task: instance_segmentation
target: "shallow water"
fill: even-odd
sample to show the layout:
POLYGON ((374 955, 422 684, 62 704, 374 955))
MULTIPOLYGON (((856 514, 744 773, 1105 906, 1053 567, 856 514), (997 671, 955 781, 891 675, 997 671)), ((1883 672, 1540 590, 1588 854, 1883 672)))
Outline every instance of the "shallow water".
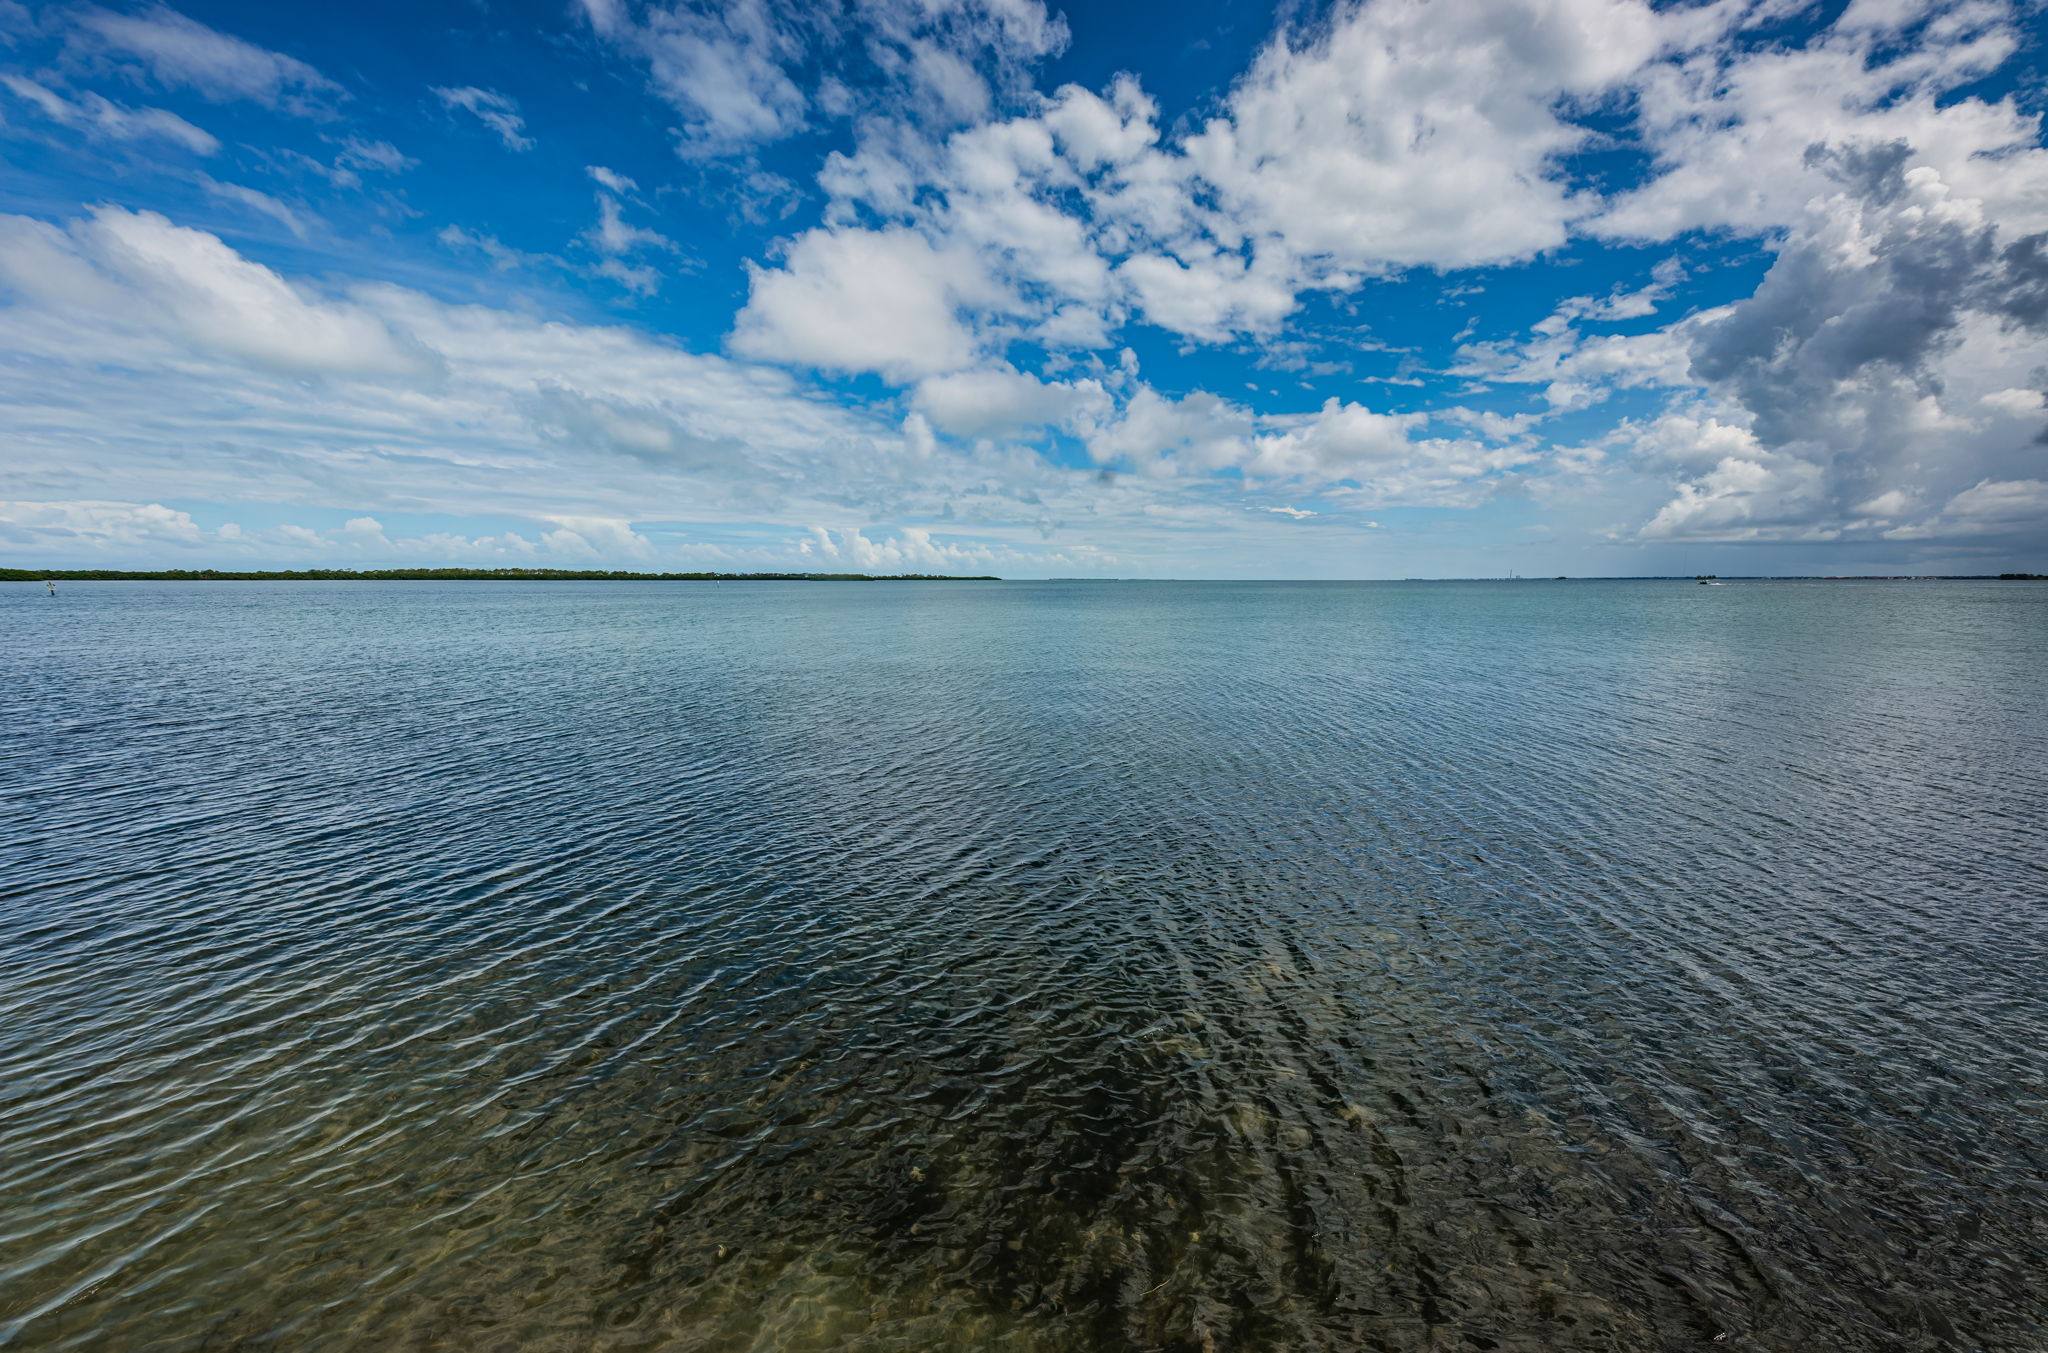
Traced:
POLYGON ((0 766, 0 1345, 40 1349, 1031 1350, 2039 1350, 2047 1346, 2048 585, 1983 583, 1059 584, 82 584, 0 587, 0 766))

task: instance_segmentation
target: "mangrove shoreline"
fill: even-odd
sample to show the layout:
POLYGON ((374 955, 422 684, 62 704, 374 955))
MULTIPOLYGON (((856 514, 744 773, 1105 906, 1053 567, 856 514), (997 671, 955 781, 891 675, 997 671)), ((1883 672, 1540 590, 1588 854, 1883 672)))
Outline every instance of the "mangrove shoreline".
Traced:
POLYGON ((1001 581, 993 575, 871 575, 852 573, 723 573, 711 572, 649 573, 622 571, 549 569, 467 569, 461 568, 273 571, 64 569, 39 571, 0 567, 0 581, 99 581, 103 580, 246 581, 784 581, 867 582, 912 581, 1001 581))

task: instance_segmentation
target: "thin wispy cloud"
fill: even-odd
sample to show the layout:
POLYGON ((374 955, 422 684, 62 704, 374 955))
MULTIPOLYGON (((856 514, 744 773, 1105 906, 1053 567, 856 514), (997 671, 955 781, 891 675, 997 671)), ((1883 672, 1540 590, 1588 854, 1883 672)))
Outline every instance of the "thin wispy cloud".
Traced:
POLYGON ((498 136, 508 150, 530 151, 536 143, 524 134, 525 123, 518 113, 516 101, 501 94, 473 87, 434 87, 432 91, 446 109, 467 111, 498 136))
POLYGON ((212 156, 222 148, 217 138, 187 120, 162 108, 128 108, 88 89, 73 100, 22 76, 0 75, 0 85, 52 121, 84 130, 97 137, 120 142, 157 141, 179 146, 196 155, 212 156))
POLYGON ((77 30, 87 43, 118 58, 131 58, 157 83, 167 88, 192 90, 211 101, 247 100, 288 113, 317 116, 327 115, 334 101, 344 96, 343 88, 306 62, 212 28, 161 5, 126 14, 88 6, 75 15, 77 30))

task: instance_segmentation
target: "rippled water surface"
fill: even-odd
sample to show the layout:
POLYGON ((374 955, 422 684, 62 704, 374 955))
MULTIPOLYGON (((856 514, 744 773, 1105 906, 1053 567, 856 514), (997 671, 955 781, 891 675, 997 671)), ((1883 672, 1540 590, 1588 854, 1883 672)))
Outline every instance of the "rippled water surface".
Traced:
POLYGON ((2048 1347, 2047 1041, 2048 585, 2008 584, 151 584, 1 589, 0 1344, 30 1349, 899 1350, 2040 1350, 2048 1347))

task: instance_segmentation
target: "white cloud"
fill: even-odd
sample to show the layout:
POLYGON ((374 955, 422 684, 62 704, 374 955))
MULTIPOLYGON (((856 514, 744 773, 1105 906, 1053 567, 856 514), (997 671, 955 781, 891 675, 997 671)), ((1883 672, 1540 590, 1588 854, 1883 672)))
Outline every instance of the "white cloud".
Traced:
POLYGON ((431 90, 448 110, 462 109, 472 114, 499 137, 508 150, 525 151, 532 149, 536 142, 524 134, 525 126, 516 102, 506 95, 474 87, 436 87, 431 90))
POLYGON ((608 564, 645 559, 647 542, 628 528, 610 523, 586 523, 579 529, 560 528, 532 541, 511 530, 496 536, 470 536, 443 531, 391 537, 376 517, 349 518, 341 527, 323 530, 291 522, 268 528, 246 528, 231 520, 208 530, 188 513, 155 503, 85 500, 62 501, 0 501, 0 543, 56 568, 79 563, 194 568, 222 567, 359 568, 450 564, 575 567, 598 561, 608 564))
POLYGON ((627 519, 586 516, 557 516, 549 518, 557 528, 543 535, 543 543, 563 554, 579 554, 592 559, 649 559, 654 553, 652 545, 644 536, 633 530, 631 522, 627 519))
POLYGON ((1819 470, 1814 466, 1792 458, 1757 460, 1728 457, 1699 478, 1681 484, 1676 495, 1641 530, 1645 538, 1727 541, 1802 541, 1835 539, 1840 531, 1815 521, 1821 487, 1819 470))
POLYGON ((647 68, 650 88, 681 115, 676 148, 690 158, 739 152, 788 137, 818 118, 843 119, 870 112, 954 127, 986 115, 999 97, 1015 98, 1023 91, 1027 64, 1064 46, 1067 30, 1035 0, 855 0, 842 6, 776 7, 759 0, 736 0, 728 4, 632 4, 622 0, 584 0, 582 9, 594 32, 634 54, 647 68), (797 83, 801 74, 815 82, 810 96, 797 83))
POLYGON ((225 356, 284 371, 354 375, 413 375, 431 369, 431 358, 395 338, 385 323, 356 305, 304 298, 275 272, 247 260, 210 234, 174 225, 158 214, 107 207, 63 230, 21 217, 0 217, 0 284, 25 300, 55 312, 87 315, 112 327, 160 335, 225 356))
POLYGON ((558 264, 562 261, 550 255, 533 254, 507 246, 494 235, 470 230, 452 223, 443 227, 435 237, 439 243, 451 249, 478 253, 498 271, 506 271, 514 268, 544 264, 558 264))
MULTIPOLYGON (((1783 227, 1826 174, 1808 153, 1818 137, 1909 130, 1931 160, 2020 228, 2033 214, 2048 221, 2048 153, 2032 149, 2039 126, 2009 102, 1936 101, 2011 50, 2010 8, 1989 3, 1957 11, 1921 48, 1890 56, 1901 11, 1866 10, 1806 49, 1746 46, 1729 35, 1778 11, 1741 2, 1656 11, 1638 0, 1509 0, 1487 7, 1376 0, 1343 5, 1307 36, 1284 30, 1266 46, 1215 117, 1176 144, 1161 140, 1155 106, 1131 77, 1118 77, 1105 96, 1066 86, 1029 113, 932 139, 914 118, 870 119, 856 154, 831 156, 818 180, 830 196, 826 227, 849 235, 834 246, 850 257, 877 234, 912 229, 949 262, 944 286, 921 287, 919 332, 938 336, 949 363, 1022 337, 1056 348, 1102 348, 1133 314, 1198 343, 1277 333, 1312 289, 1352 290, 1372 276, 1418 267, 1449 269, 1516 261, 1563 244, 1577 228, 1660 236, 1693 225, 1783 227), (1644 91, 1643 132, 1663 167, 1656 182, 1610 206, 1568 185, 1561 158, 1590 143, 1579 113, 1637 90, 1644 91)), ((1567 299, 1528 343, 1469 348, 1459 369, 1489 379, 1540 383, 1554 411, 1584 409, 1614 389, 1688 385, 1685 338, 1678 334, 1586 336, 1583 326, 1647 317, 1674 293, 1683 265, 1667 258, 1639 286, 1567 299)), ((785 281, 770 269, 756 275, 756 297, 838 294, 822 277, 785 281)), ((912 374, 934 368, 927 346, 918 361, 829 359, 820 364, 912 374)), ((743 318, 750 351, 771 357, 806 345, 760 342, 762 313, 743 318)), ((815 231, 796 250, 820 252, 815 231)))
POLYGON ((598 193, 597 198, 601 214, 598 223, 585 233, 585 239, 602 254, 623 255, 643 248, 672 249, 673 243, 659 232, 624 222, 618 200, 607 193, 598 193))
POLYGON ((17 549, 103 550, 112 547, 183 547, 203 542, 207 535, 188 513, 153 503, 145 504, 92 500, 48 502, 0 501, 0 539, 17 549))
POLYGON ((344 141, 336 162, 344 166, 390 173, 399 173, 416 167, 417 161, 405 155, 390 143, 382 141, 370 141, 350 135, 344 141))
MULTIPOLYGON (((1036 0, 857 0, 819 9, 583 0, 592 32, 639 64, 673 109, 684 155, 741 154, 805 128, 850 124, 854 142, 819 173, 825 209, 755 263, 723 358, 694 356, 648 335, 437 303, 413 291, 291 283, 205 235, 111 208, 61 229, 9 220, 0 272, 20 299, 3 336, 55 377, 48 395, 17 371, 38 446, 92 422, 107 445, 190 447, 179 473, 205 463, 219 408, 243 400, 283 494, 326 476, 382 521, 468 483, 537 524, 541 548, 601 555, 675 546, 640 520, 647 503, 826 528, 811 550, 917 549, 876 522, 920 524, 956 512, 994 531, 1320 534, 1380 503, 1469 506, 1494 493, 1574 495, 1662 540, 2015 540, 2038 528, 2048 271, 2048 162, 2037 119, 2018 102, 1963 95, 2014 49, 2024 13, 2001 1, 1860 0, 1813 42, 1740 27, 1786 11, 1741 0, 1658 7, 1636 0, 1345 0, 1312 26, 1285 28, 1202 120, 1169 125, 1134 76, 1038 97, 1021 79, 1065 34, 1036 0), (1580 288, 1521 333, 1465 344, 1448 373, 1421 353, 1337 387, 1346 346, 1382 350, 1376 278, 1524 262, 1578 235, 1675 240, 1648 272, 1580 288), (1131 322, 1157 325, 1192 346, 1258 340, 1262 384, 1315 390, 1307 411, 1284 414, 1177 382, 1169 394, 1107 356, 1131 322), (1683 314, 1680 297, 1727 294, 1706 263, 1685 271, 1695 229, 1749 234, 1776 264, 1754 296, 1683 314), (111 436, 83 392, 173 378, 219 380, 165 397, 177 416, 111 436), (1651 181, 1607 201, 1569 174, 1598 129, 1655 157, 1651 181), (801 377, 755 363, 878 376, 898 389, 868 403, 807 392, 801 377), (1379 379, 1441 388, 1460 405, 1373 407, 1355 396, 1379 379), (1635 391, 1611 433, 1579 416, 1621 391, 1635 391), (1547 448, 1538 433, 1556 425, 1578 444, 1547 448), (1094 464, 1063 465, 1070 436, 1094 464), (567 500, 534 489, 536 466, 567 500)), ((537 264, 651 293, 676 246, 631 177, 590 164, 597 214, 558 260, 452 225, 438 238, 504 268, 537 264)), ((205 143, 96 96, 7 76, 13 95, 94 137, 205 143)), ((471 86, 435 91, 519 150, 532 145, 511 99, 471 86)), ((237 184, 195 180, 210 195, 310 235, 310 208, 237 184)), ((394 146, 348 140, 334 174, 408 166, 394 146)), ((765 178, 748 158, 678 171, 716 184, 765 178)), ((299 76, 260 83, 273 104, 335 96, 299 76)), ((140 51, 85 27, 101 53, 140 51)))
POLYGON ((1905 141, 1960 194, 1987 202, 1993 213, 2027 231, 2048 227, 2048 152, 2039 147, 2039 121, 2010 98, 1994 101, 1952 94, 2005 61, 2020 39, 2020 14, 2011 4, 1981 0, 1947 7, 1946 21, 1924 26, 1905 44, 1898 33, 1926 7, 1889 0, 1884 5, 1853 5, 1830 32, 1802 46, 1705 46, 1682 61, 1648 66, 1638 80, 1641 132, 1659 164, 1650 182, 1622 194, 1589 224, 1597 233, 1664 240, 1689 229, 1722 228, 1763 232, 1796 224, 1809 198, 1832 191, 1826 163, 1808 158, 1814 146, 1905 141))
MULTIPOLYGON (((1263 528, 1243 510, 1243 483, 1198 472, 1243 463, 1261 431, 1254 416, 1208 394, 1169 398, 1138 384, 1130 367, 1028 388, 1020 371, 982 388, 935 378, 921 402, 968 443, 947 442, 917 410, 897 420, 815 396, 779 370, 690 353, 630 328, 577 325, 484 306, 455 306, 394 285, 362 285, 338 291, 286 280, 206 234, 112 207, 65 226, 0 217, 0 404, 10 409, 10 458, 0 477, 9 499, 42 504, 106 501, 105 484, 122 485, 120 512, 178 500, 258 504, 281 527, 202 530, 182 559, 383 563, 413 560, 786 567, 800 551, 787 533, 746 547, 690 543, 648 523, 824 525, 831 539, 805 557, 874 571, 1091 572, 1130 549, 1158 562, 1263 528), (981 438, 995 429, 978 398, 1007 400, 1001 421, 1055 416, 1125 475, 1054 464, 1026 444, 981 438), (392 517, 480 514, 533 523, 525 532, 393 534, 392 517), (290 524, 290 505, 349 506, 349 524, 329 529, 290 524)), ((106 558, 115 547, 85 542, 64 558, 106 558)), ((169 552, 142 541, 121 557, 147 562, 169 552)), ((193 534, 174 516, 149 529, 188 539, 193 534)), ((65 550, 46 532, 35 548, 53 561, 65 550)), ((1260 512, 1278 533, 1293 524, 1260 512)))
MULTIPOLYGON (((632 330, 572 325, 479 306, 450 306, 403 288, 365 285, 338 296, 291 284, 206 234, 109 207, 64 229, 12 216, 0 220, 0 390, 11 420, 9 477, 47 499, 88 499, 77 486, 113 482, 168 499, 304 501, 417 512, 493 512, 524 517, 614 554, 632 543, 591 524, 660 515, 752 520, 754 513, 818 515, 822 500, 940 504, 967 491, 946 484, 946 465, 932 465, 929 487, 907 476, 908 466, 929 461, 887 422, 807 396, 783 373, 689 353, 632 330)), ((1045 510, 1032 482, 1050 487, 1062 477, 1024 457, 960 463, 982 515, 1036 522, 1045 510)))
POLYGON ((1895 539, 1965 530, 1981 533, 1995 519, 1952 506, 1969 484, 2028 482, 2040 461, 2041 404, 2023 397, 2048 372, 2048 264, 2034 239, 2012 239, 1983 201, 1960 197, 1903 143, 1808 157, 1830 174, 1834 193, 1810 201, 1756 294, 1688 326, 1691 373, 1731 408, 1764 454, 1728 457, 1709 475, 1688 483, 1650 525, 1661 534, 1712 529, 1811 531, 1885 534, 1895 539), (1897 520, 1919 505, 1947 500, 1952 507, 1919 522, 1897 520))
POLYGON ((701 153, 714 153, 735 146, 779 139, 802 126, 806 98, 783 66, 800 56, 802 43, 761 0, 740 0, 705 12, 682 7, 650 7, 640 28, 625 30, 622 19, 609 21, 610 32, 630 31, 634 44, 647 62, 653 89, 684 115, 681 145, 701 153))
POLYGON ((1766 454, 1753 432, 1743 422, 1725 421, 1713 412, 1683 407, 1666 412, 1640 428, 1629 426, 1624 433, 1635 456, 1650 466, 1687 475, 1699 475, 1727 461, 1759 461, 1766 454))
POLYGON ((1320 34, 1305 43, 1284 32, 1263 50, 1218 117, 1185 145, 1188 166, 1219 195, 1219 212, 1208 231, 1227 245, 1240 234, 1314 283, 1335 272, 1421 265, 1455 267, 1520 259, 1564 243, 1567 223, 1580 209, 1552 169, 1556 157, 1582 144, 1587 133, 1557 115, 1561 99, 1593 96, 1624 82, 1658 51, 1661 40, 1654 14, 1638 0, 1506 0, 1490 5, 1441 5, 1419 0, 1377 0, 1342 7, 1320 34))
POLYGON ((1247 458, 1257 420, 1250 411, 1207 392, 1198 391, 1179 398, 1163 395, 1148 386, 1140 386, 1113 418, 1085 420, 1084 442, 1095 461, 1157 476, 1183 471, 1207 472, 1239 464, 1247 458))
POLYGON ((13 75, 0 76, 0 82, 18 97, 33 103, 49 119, 106 139, 118 141, 158 140, 171 142, 201 156, 218 153, 221 144, 211 134, 167 110, 155 108, 130 109, 87 90, 71 101, 37 82, 13 75))
POLYGON ((1653 267, 1651 281, 1633 290, 1618 286, 1604 298, 1577 296, 1565 299, 1551 316, 1534 327, 1537 334, 1563 333, 1573 321, 1608 322, 1640 318, 1653 314, 1664 300, 1668 299, 1684 272, 1683 264, 1675 257, 1663 259, 1653 267))
POLYGON ((1999 413, 2010 417, 2023 418, 2039 415, 2048 407, 2048 397, 2042 390, 2023 388, 2007 388, 1991 391, 1979 396, 1979 403, 1999 413))
MULTIPOLYGON (((798 546, 800 554, 813 557, 824 567, 871 573, 934 572, 941 573, 983 573, 1021 561, 1017 551, 957 544, 937 538, 929 529, 903 526, 889 539, 870 538, 859 526, 834 530, 817 525, 798 546)), ((1038 566, 1074 566, 1075 555, 1051 553, 1031 561, 1038 566)), ((1114 564, 1114 556, 1095 556, 1094 563, 1114 564)), ((1080 551, 1082 558, 1092 552, 1080 551)))
POLYGON ((1109 396, 1097 381, 1048 382, 1008 366, 931 377, 917 385, 915 405, 939 430, 956 437, 1000 436, 1034 431, 1049 425, 1064 424, 1083 411, 1104 411, 1109 396))
MULTIPOLYGON (((1609 318, 1600 311, 1615 304, 1617 297, 1601 303, 1582 297, 1569 299, 1552 315, 1532 328, 1535 336, 1524 341, 1473 343, 1459 348, 1450 373, 1489 382, 1540 385, 1550 414, 1581 409, 1602 401, 1615 389, 1692 387, 1695 383, 1690 370, 1689 335, 1697 325, 1713 320, 1715 312, 1692 316, 1666 328, 1639 334, 1585 334, 1576 327, 1577 318, 1609 318)), ((1620 295, 1624 305, 1642 293, 1620 295)))
POLYGON ((833 194, 827 220, 848 225, 861 219, 863 207, 913 227, 951 260, 948 285, 959 300, 963 327, 992 340, 1022 334, 1054 346, 1107 347, 1109 327, 1120 312, 1119 286, 1090 236, 1088 224, 1051 197, 1078 184, 1073 169, 1057 149, 1054 133, 1033 118, 1018 118, 968 129, 935 144, 914 135, 877 135, 852 156, 831 155, 819 182, 833 194), (941 192, 919 194, 918 184, 936 185, 941 192))
POLYGON ((1361 405, 1330 399, 1317 414, 1284 420, 1285 430, 1260 438, 1246 468, 1252 473, 1288 477, 1343 478, 1371 474, 1375 467, 1397 463, 1414 455, 1413 433, 1428 419, 1422 414, 1380 414, 1361 405))
POLYGON ((208 196, 237 205, 284 225, 294 236, 304 239, 309 233, 305 219, 288 205, 269 195, 244 185, 222 182, 202 174, 197 181, 208 196))
POLYGON ((1040 119, 1055 136, 1067 157, 1083 172, 1094 172, 1113 165, 1128 165, 1150 150, 1159 140, 1156 103, 1144 93, 1136 78, 1125 72, 1114 78, 1108 100, 1073 84, 1058 89, 1040 119))
POLYGON ((617 257, 604 257, 589 270, 592 275, 608 278, 628 290, 642 296, 650 296, 660 289, 661 274, 649 265, 629 263, 617 257))
MULTIPOLYGON (((1597 204, 1565 186, 1558 162, 1591 135, 1563 115, 1572 104, 1621 91, 1642 67, 1702 27, 1660 17, 1639 0, 1511 0, 1485 7, 1380 0, 1342 5, 1311 38, 1284 31, 1267 45, 1216 116, 1174 145, 1161 139, 1156 106, 1131 76, 1117 77, 1105 97, 1068 85, 1026 115, 978 124, 935 141, 918 118, 870 118, 857 153, 831 156, 818 180, 830 195, 827 222, 871 229, 874 218, 920 231, 937 249, 962 252, 983 271, 989 302, 958 318, 963 328, 998 338, 1022 334, 1055 347, 1099 348, 1131 313, 1196 342, 1274 333, 1297 309, 1304 291, 1355 289, 1366 278, 1414 267, 1453 268, 1516 261, 1565 243, 1572 222, 1597 204)), ((1662 277, 1636 293, 1587 303, 1587 319, 1641 315, 1669 290, 1662 277)))
MULTIPOLYGON (((651 295, 660 287, 661 274, 648 263, 630 261, 643 250, 675 252, 677 247, 672 240, 652 229, 625 222, 619 200, 611 192, 601 190, 596 195, 599 211, 599 221, 581 234, 581 241, 601 257, 592 270, 597 275, 607 277, 639 295, 651 295)), ((605 177, 626 185, 630 192, 631 181, 602 170, 605 177)))
POLYGON ((325 115, 331 102, 342 94, 341 88, 305 62, 214 30, 168 8, 157 6, 133 14, 120 14, 92 7, 78 12, 75 22, 101 48, 139 58, 162 85, 192 89, 215 103, 244 98, 274 109, 305 115, 325 115))
POLYGON ((1538 461, 1538 451, 1525 444, 1490 445, 1477 439, 1421 436, 1430 416, 1418 413, 1384 413, 1332 398, 1316 414, 1271 416, 1260 421, 1267 431, 1253 442, 1241 467, 1247 477, 1340 485, 1327 495, 1352 507, 1401 503, 1472 507, 1496 490, 1502 475, 1538 461))
POLYGON ((1296 279, 1266 263, 1207 247, 1183 245, 1178 258, 1162 254, 1141 254, 1128 259, 1118 268, 1118 276, 1127 283, 1147 319, 1179 335, 1218 342, 1237 332, 1269 333, 1296 307, 1296 279))
POLYGON ((1943 508, 1934 526, 1938 533, 1993 534, 2017 531, 2037 531, 2042 523, 2048 520, 2048 480, 2039 479, 1996 481, 1985 479, 1955 495, 1943 508))
POLYGON ((842 371, 876 371, 895 378, 914 378, 964 368, 974 360, 980 343, 957 315, 963 304, 988 303, 996 298, 997 287, 966 250, 937 248, 914 230, 814 230, 796 239, 781 269, 753 269, 749 301, 736 320, 731 346, 746 356, 842 371))

